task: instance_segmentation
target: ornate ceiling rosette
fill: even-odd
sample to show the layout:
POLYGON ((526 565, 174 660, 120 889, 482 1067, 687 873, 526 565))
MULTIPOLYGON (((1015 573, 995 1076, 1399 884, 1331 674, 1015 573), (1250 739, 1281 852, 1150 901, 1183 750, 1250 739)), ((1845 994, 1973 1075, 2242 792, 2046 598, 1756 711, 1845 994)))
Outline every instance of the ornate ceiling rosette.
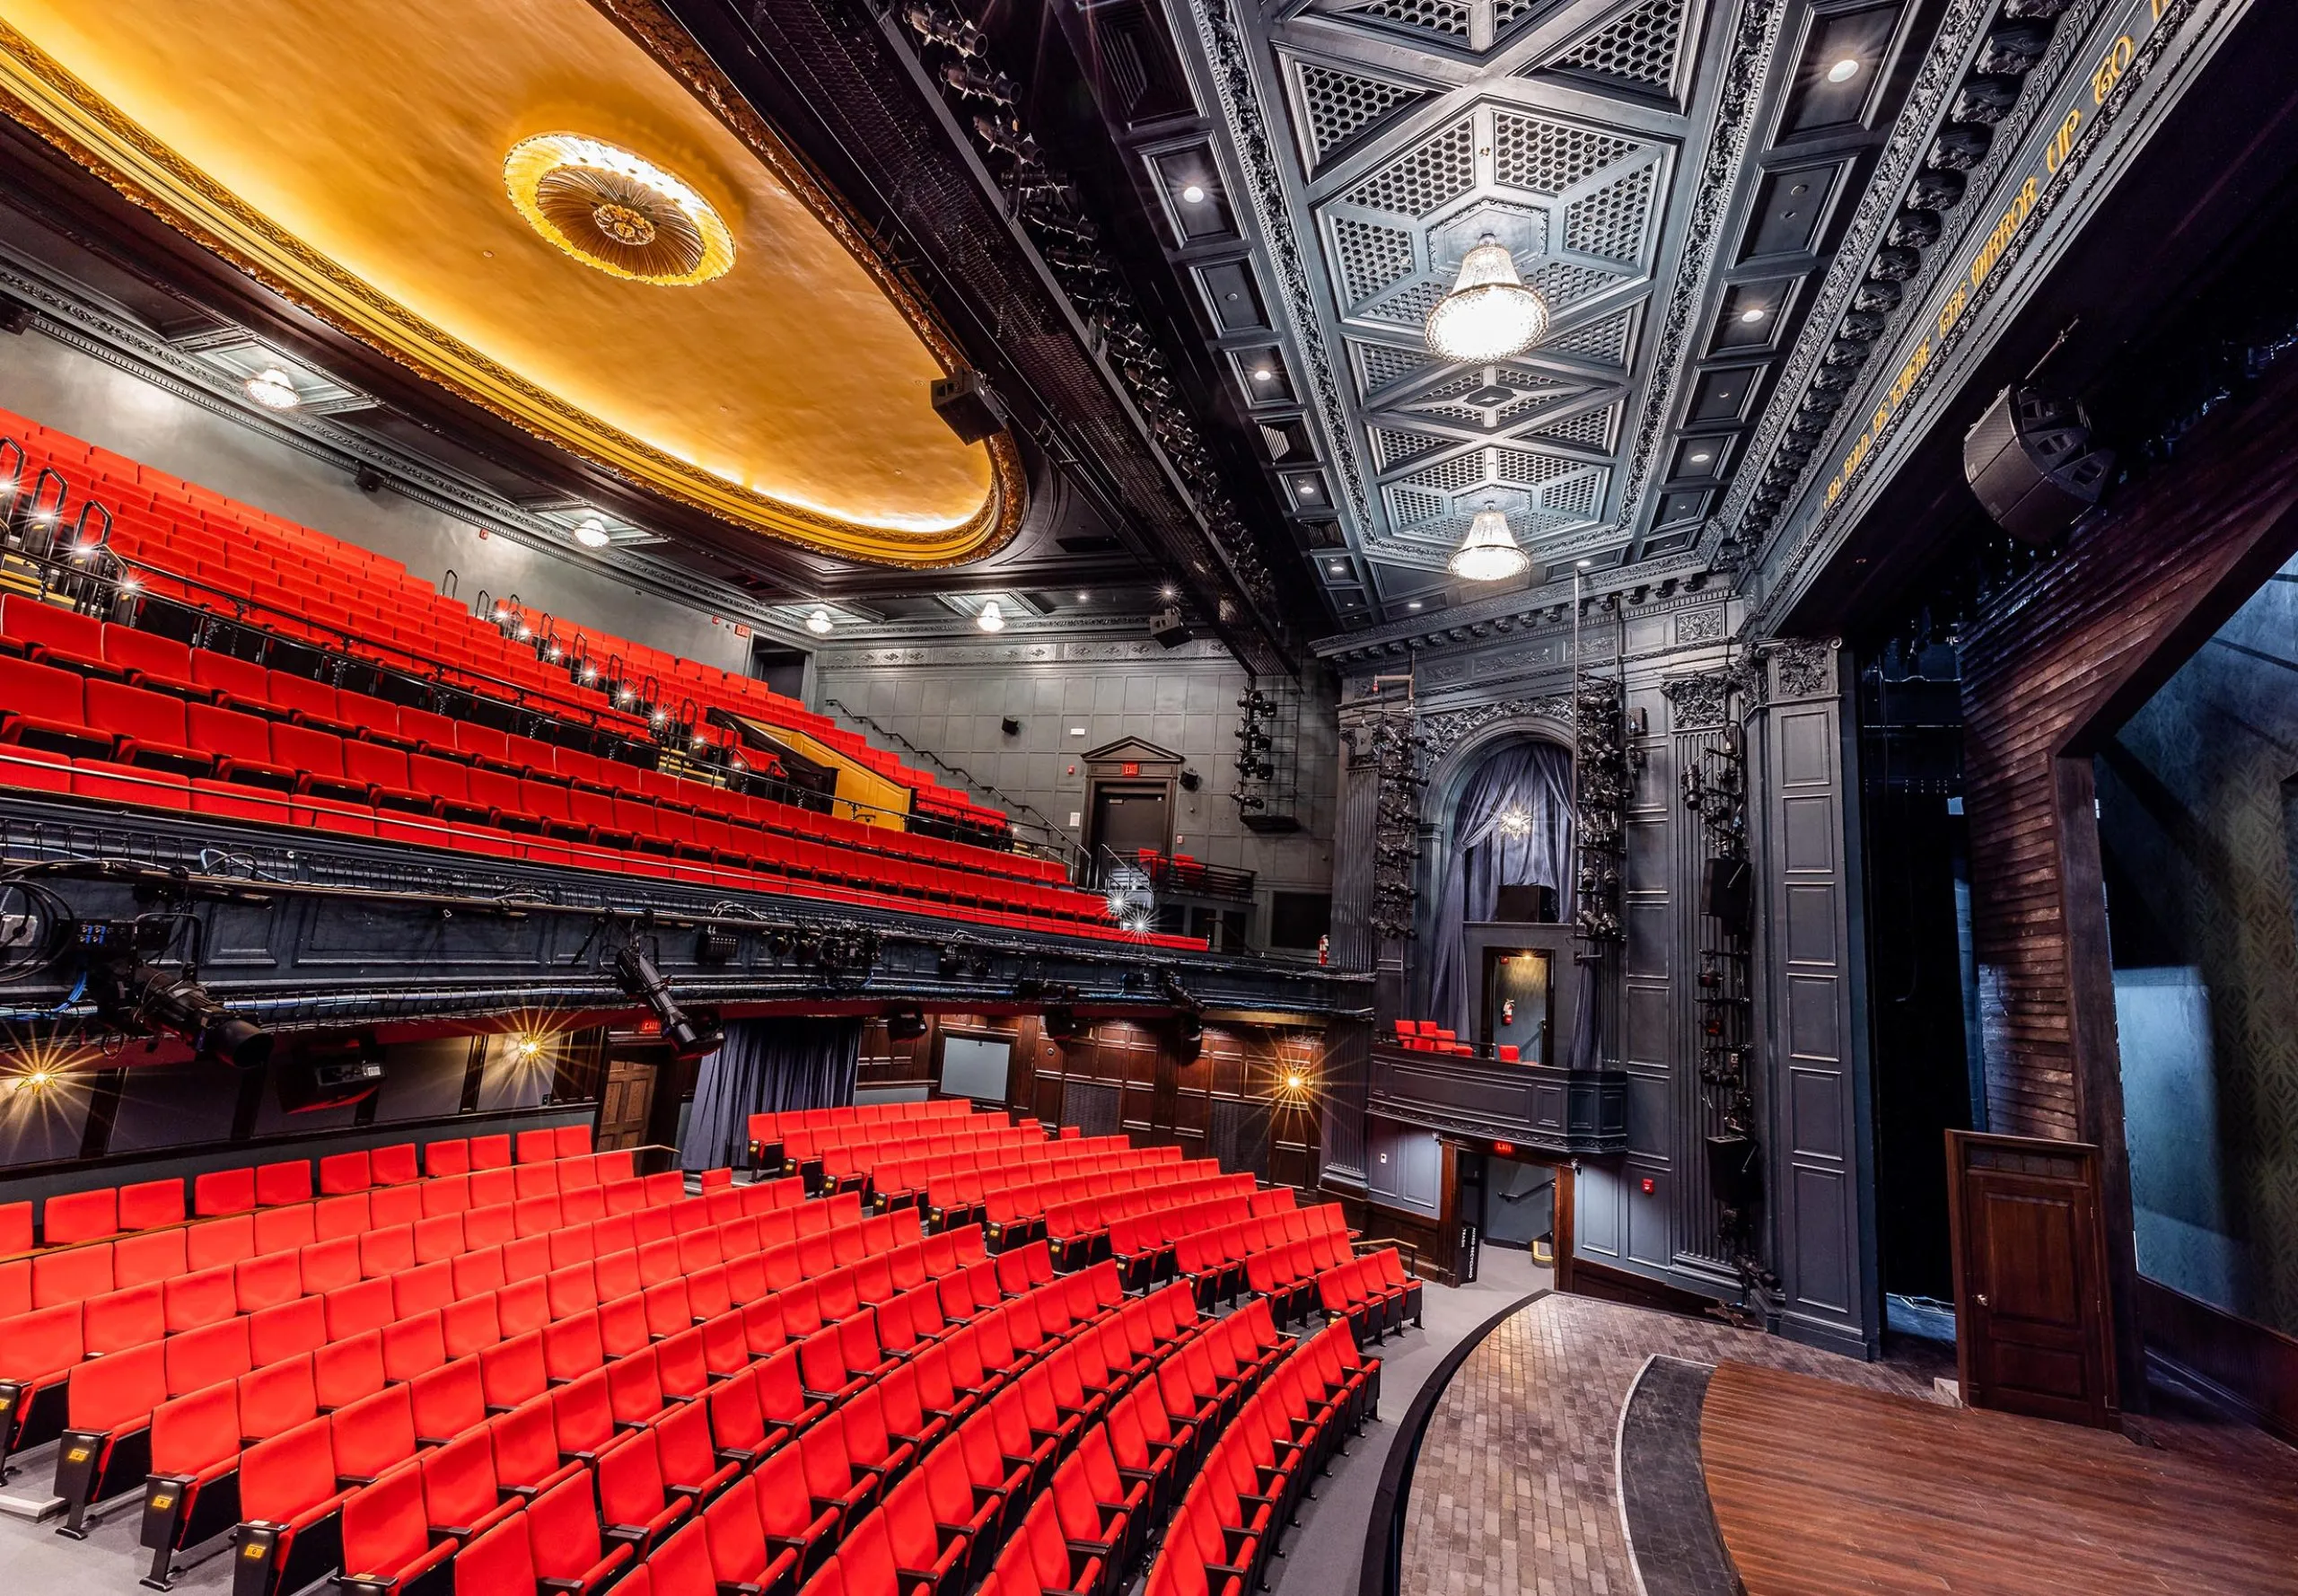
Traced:
POLYGON ((568 133, 549 133, 523 139, 511 150, 504 162, 504 183, 521 215, 540 235, 570 255, 613 276, 668 285, 692 285, 723 276, 734 263, 733 238, 717 211, 690 184, 640 155, 605 141, 568 133))

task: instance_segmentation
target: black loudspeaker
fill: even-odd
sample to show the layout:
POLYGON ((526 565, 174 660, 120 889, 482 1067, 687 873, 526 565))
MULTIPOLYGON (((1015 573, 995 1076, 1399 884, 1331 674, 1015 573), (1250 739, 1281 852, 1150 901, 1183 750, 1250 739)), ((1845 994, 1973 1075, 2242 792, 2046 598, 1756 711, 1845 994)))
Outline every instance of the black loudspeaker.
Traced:
POLYGON ((1752 907, 1752 878, 1750 866, 1746 860, 1715 858, 1707 860, 1703 880, 1702 912, 1734 926, 1744 926, 1750 919, 1752 907))
POLYGON ((979 373, 968 369, 932 382, 932 406, 963 443, 975 443, 1000 430, 1004 420, 997 400, 979 373))
POLYGON ((1505 884, 1498 889, 1494 917, 1495 921, 1552 924, 1557 921, 1557 889, 1547 883, 1505 884))
POLYGON ((1148 623, 1149 635, 1153 639, 1167 648, 1176 647, 1193 639, 1193 634, 1178 605, 1170 605, 1151 613, 1148 623))
POLYGON ((2013 535, 2030 544, 2047 543, 2098 501, 2116 463, 2112 451, 2092 447, 2088 419, 2075 402, 2033 388, 2005 388, 1966 436, 1963 457, 1967 479, 1989 515, 2013 535))
POLYGON ((924 1037, 927 1028, 923 1013, 915 1009, 889 1011, 885 1021, 889 1039, 895 1041, 913 1040, 924 1037))

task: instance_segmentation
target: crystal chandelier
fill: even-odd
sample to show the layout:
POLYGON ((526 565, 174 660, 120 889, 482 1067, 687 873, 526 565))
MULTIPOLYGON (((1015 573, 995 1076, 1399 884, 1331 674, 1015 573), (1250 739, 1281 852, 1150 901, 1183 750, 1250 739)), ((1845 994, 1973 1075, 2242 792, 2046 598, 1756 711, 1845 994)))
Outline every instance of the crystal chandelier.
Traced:
POLYGON ((1469 582, 1493 582, 1518 576, 1530 568, 1531 559, 1516 543, 1504 513, 1488 504, 1475 515, 1467 533, 1448 561, 1448 570, 1456 576, 1469 582))
POLYGON ((1452 361, 1490 361, 1514 356, 1539 340, 1548 331, 1549 310, 1538 290, 1522 283, 1510 251, 1487 234, 1464 256, 1454 288, 1437 303, 1427 318, 1424 335, 1431 351, 1452 361))

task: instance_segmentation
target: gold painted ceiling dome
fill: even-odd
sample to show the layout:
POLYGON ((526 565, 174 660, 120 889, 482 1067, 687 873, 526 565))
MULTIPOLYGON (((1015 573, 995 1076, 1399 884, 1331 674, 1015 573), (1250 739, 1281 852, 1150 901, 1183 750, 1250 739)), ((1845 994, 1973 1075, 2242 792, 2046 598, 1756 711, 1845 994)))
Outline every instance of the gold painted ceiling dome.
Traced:
POLYGON ((731 232, 715 209, 689 184, 643 157, 606 142, 573 134, 553 133, 528 138, 513 147, 504 162, 505 184, 522 217, 546 240, 581 261, 614 276, 669 285, 695 285, 719 276, 731 267, 734 253, 731 232))

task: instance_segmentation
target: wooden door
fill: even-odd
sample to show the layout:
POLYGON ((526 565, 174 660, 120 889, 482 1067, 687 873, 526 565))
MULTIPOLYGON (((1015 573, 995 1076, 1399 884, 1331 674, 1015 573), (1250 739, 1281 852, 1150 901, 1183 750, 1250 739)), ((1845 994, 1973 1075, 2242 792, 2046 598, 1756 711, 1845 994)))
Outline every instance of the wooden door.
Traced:
POLYGON ((1951 1131, 1947 1133, 1960 1390, 1968 1405, 2099 1426, 2118 1424, 2097 1149, 2091 1144, 1951 1131))
POLYGON ((645 1141, 657 1072, 650 1064, 618 1058, 610 1064, 601 1099, 601 1116, 595 1141, 601 1151, 636 1147, 645 1141))

